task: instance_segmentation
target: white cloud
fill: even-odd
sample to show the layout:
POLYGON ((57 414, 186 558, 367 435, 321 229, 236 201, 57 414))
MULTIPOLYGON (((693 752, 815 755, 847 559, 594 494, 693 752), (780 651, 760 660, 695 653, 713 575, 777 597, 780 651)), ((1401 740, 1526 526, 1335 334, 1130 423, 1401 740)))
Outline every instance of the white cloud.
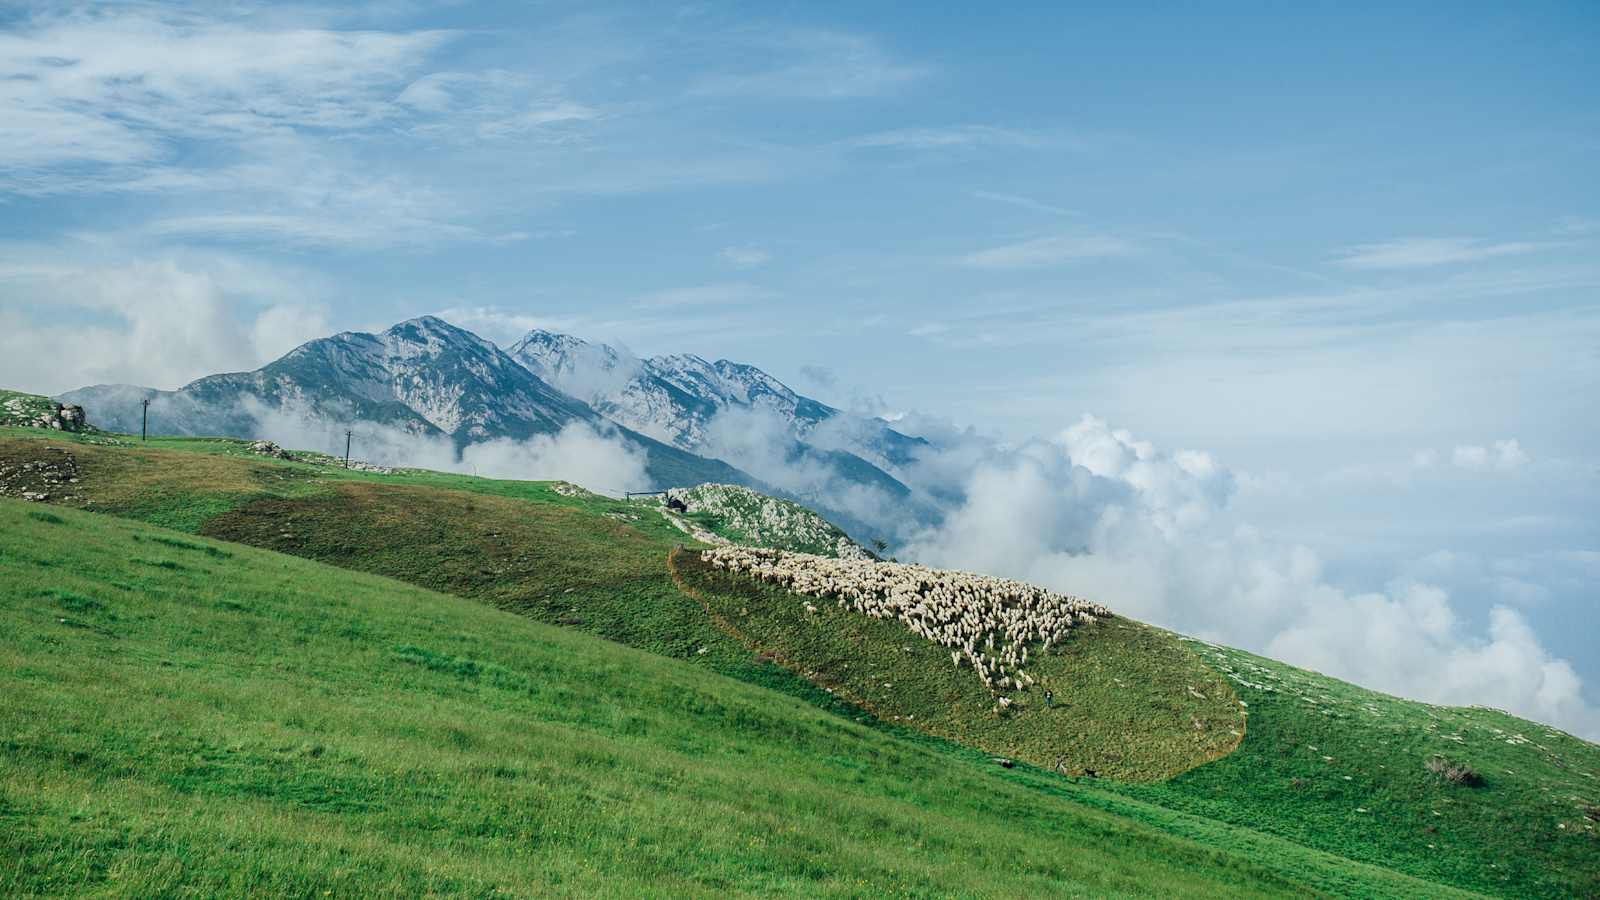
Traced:
POLYGON ((522 135, 545 126, 562 123, 580 123, 593 121, 602 117, 601 112, 592 107, 566 99, 552 99, 532 105, 527 109, 480 125, 475 133, 484 138, 499 138, 522 135))
POLYGON ((480 305, 451 307, 436 311, 434 315, 502 346, 507 346, 536 328, 556 332, 570 332, 582 325, 579 319, 548 316, 497 307, 480 305))
POLYGON ((1239 519, 1229 508, 1235 477, 1206 453, 1167 453, 1088 417, 1047 441, 1032 441, 1012 449, 991 447, 954 471, 964 473, 959 502, 939 526, 928 529, 908 543, 904 554, 925 562, 1023 578, 1106 603, 1115 611, 1201 637, 1250 649, 1374 688, 1434 702, 1491 704, 1592 737, 1600 734, 1600 714, 1588 703, 1572 666, 1546 652, 1521 615, 1507 605, 1493 609, 1486 632, 1469 628, 1442 587, 1417 580, 1393 580, 1380 591, 1349 591, 1325 576, 1321 557, 1307 545, 1276 538, 1239 519))
POLYGON ((1548 248, 1546 244, 1525 242, 1496 243, 1469 238, 1436 238, 1414 237, 1350 247, 1337 261, 1340 265, 1351 268, 1380 270, 1430 267, 1535 252, 1548 248))
POLYGON ((690 87, 691 94, 706 96, 740 96, 770 99, 839 99, 875 96, 888 93, 928 75, 927 67, 900 61, 869 37, 836 31, 802 29, 783 31, 742 31, 725 36, 725 41, 740 48, 747 57, 764 61, 741 71, 724 71, 701 78, 690 87))
POLYGON ((827 389, 836 388, 839 380, 836 372, 827 366, 807 364, 800 367, 800 374, 804 379, 817 386, 827 389))
POLYGON ((334 130, 368 127, 395 115, 392 86, 452 35, 438 31, 395 33, 293 29, 273 30, 132 8, 112 11, 34 17, 0 35, 0 68, 11 76, 0 82, 0 106, 7 108, 6 140, 0 141, 0 166, 12 172, 0 186, 15 189, 30 184, 22 177, 32 172, 36 189, 44 184, 37 171, 59 164, 94 163, 120 167, 165 156, 169 138, 249 139, 291 128, 334 130))
POLYGON ((971 196, 979 199, 983 199, 1058 216, 1075 216, 1080 215, 1076 211, 1040 201, 1036 199, 1024 196, 990 191, 972 191, 971 196))
POLYGON ((164 193, 169 198, 138 231, 146 236, 232 242, 263 241, 299 247, 425 245, 462 241, 504 243, 527 235, 464 223, 504 204, 504 197, 483 198, 438 164, 443 143, 476 147, 498 141, 548 142, 580 139, 579 128, 604 118, 600 110, 566 96, 559 84, 507 70, 425 72, 427 66, 458 34, 446 31, 359 31, 276 27, 280 18, 221 8, 205 14, 129 6, 106 10, 25 16, 0 39, 0 110, 0 194, 164 193))
POLYGON ((142 230, 151 236, 180 236, 220 242, 262 241, 314 247, 330 244, 365 245, 388 245, 405 243, 427 245, 480 237, 479 232, 468 226, 425 219, 399 219, 387 221, 336 215, 240 214, 213 214, 170 217, 153 221, 142 230))
POLYGON ((588 425, 574 422, 553 436, 538 436, 521 442, 503 438, 470 445, 463 449, 460 461, 454 468, 488 477, 524 480, 567 480, 600 493, 618 495, 628 491, 648 489, 652 484, 646 473, 646 457, 642 451, 599 433, 588 425))
POLYGON ((877 132, 848 139, 842 142, 846 146, 858 148, 884 148, 910 150, 926 150, 981 146, 1032 149, 1047 145, 1048 139, 1022 131, 986 125, 960 125, 956 126, 909 128, 877 132))
POLYGON ((1137 246, 1120 238, 1105 236, 1050 236, 991 248, 971 253, 959 258, 960 264, 983 269, 1023 269, 1047 267, 1075 261, 1126 256, 1136 252, 1137 246))
POLYGON ((1459 445, 1454 448, 1452 459, 1455 466, 1462 469, 1507 471, 1519 468, 1528 463, 1530 458, 1516 439, 1497 440, 1488 446, 1468 445, 1459 445))
POLYGON ((129 383, 172 389, 203 375, 255 367, 328 330, 325 308, 316 301, 317 280, 222 257, 188 260, 170 257, 145 261, 98 265, 61 262, 26 263, 0 258, 0 296, 18 299, 0 314, 0 385, 54 394, 94 383, 129 383))
POLYGON ((710 284, 651 292, 638 298, 635 305, 642 309, 668 309, 696 307, 736 305, 768 300, 776 296, 773 291, 756 285, 742 282, 710 284))
POLYGON ((916 518, 911 507, 885 489, 842 475, 834 460, 825 456, 799 453, 786 419, 763 407, 726 407, 711 418, 706 427, 703 454, 723 460, 770 485, 797 497, 859 533, 863 527, 869 529, 872 537, 892 538, 916 518))
MULTIPOLYGON (((615 495, 632 490, 645 490, 650 486, 645 453, 612 435, 604 435, 585 423, 573 422, 554 435, 540 435, 521 441, 503 438, 480 442, 458 449, 449 437, 420 435, 398 428, 370 423, 353 424, 353 458, 381 465, 422 468, 496 478, 526 480, 567 480, 600 493, 615 495)), ((246 408, 256 421, 255 433, 288 448, 343 453, 346 419, 315 415, 294 406, 269 406, 256 400, 246 408)))
POLYGON ((769 252, 758 247, 745 245, 747 246, 731 246, 723 248, 719 253, 719 257, 726 263, 739 268, 753 268, 761 266, 772 260, 772 256, 769 252))
POLYGON ((420 115, 405 125, 407 132, 453 141, 490 140, 526 136, 549 125, 588 123, 604 118, 602 111, 564 96, 560 90, 527 74, 501 69, 474 72, 446 71, 429 73, 409 83, 396 97, 394 102, 420 115))

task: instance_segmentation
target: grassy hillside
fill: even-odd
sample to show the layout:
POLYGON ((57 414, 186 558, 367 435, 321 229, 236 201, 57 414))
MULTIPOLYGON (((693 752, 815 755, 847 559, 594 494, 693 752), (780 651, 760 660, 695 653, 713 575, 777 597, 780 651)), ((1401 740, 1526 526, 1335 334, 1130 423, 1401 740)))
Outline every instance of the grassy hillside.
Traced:
POLYGON ((802 631, 782 628, 783 597, 769 596, 743 627, 719 628, 733 599, 751 605, 734 585, 691 597, 672 584, 666 552, 685 537, 650 510, 545 484, 493 481, 430 473, 366 474, 247 456, 238 441, 151 442, 149 447, 101 447, 79 439, 0 431, 0 472, 70 451, 82 476, 69 503, 239 541, 407 581, 597 635, 796 697, 939 755, 981 763, 990 751, 1041 763, 1039 770, 1022 764, 1002 776, 1038 792, 1116 813, 1226 852, 1271 859, 1292 877, 1335 893, 1397 893, 1403 888, 1372 889, 1368 869, 1321 855, 1325 851, 1446 884, 1505 895, 1568 896, 1599 893, 1600 847, 1581 807, 1599 802, 1600 748, 1489 710, 1445 709, 1401 701, 1225 649, 1178 641, 1142 625, 1076 636, 1061 662, 1061 677, 1086 686, 1082 704, 1051 711, 1061 727, 1028 716, 993 724, 973 716, 944 719, 926 697, 963 688, 942 682, 949 663, 929 669, 914 651, 892 659, 893 676, 878 682, 842 673, 842 666, 794 665, 814 651, 843 663, 853 648, 890 647, 896 636, 853 625, 810 633, 805 646, 776 640, 802 631), (1102 760, 1067 768, 1147 778, 1181 771, 1217 748, 1185 744, 1164 722, 1220 736, 1227 689, 1247 704, 1248 727, 1237 751, 1157 785, 1068 778, 1048 772, 1060 756, 1102 760), (1480 788, 1445 784, 1422 767, 1436 754, 1468 763, 1485 773, 1480 788), (875 696, 870 686, 886 682, 893 693, 875 696))
POLYGON ((1248 705, 1249 727, 1239 751, 1163 784, 1128 787, 1129 794, 1224 821, 1254 825, 1303 843, 1444 882, 1508 896, 1600 896, 1600 747, 1559 731, 1491 709, 1432 706, 1388 696, 1233 649, 1193 642, 1248 705), (1477 785, 1450 783, 1426 768, 1434 758, 1467 764, 1482 779, 1477 785))
POLYGON ((1487 709, 1438 707, 1395 698, 1232 649, 1197 642, 1116 618, 1075 629, 1067 643, 1029 666, 1043 686, 1056 685, 1057 702, 1046 709, 1035 696, 1021 712, 985 715, 994 700, 969 672, 951 667, 945 649, 915 638, 898 622, 873 619, 822 602, 809 614, 805 597, 709 567, 691 551, 674 555, 676 572, 725 629, 750 647, 886 719, 915 722, 935 734, 1073 774, 1089 769, 1126 783, 1118 791, 1223 821, 1258 827, 1312 846, 1474 889, 1523 896, 1600 896, 1600 836, 1593 816, 1600 810, 1600 748, 1564 733, 1487 709), (1431 760, 1464 764, 1478 776, 1476 784, 1454 784, 1427 768, 1431 760))
MULTIPOLYGON (((699 599, 681 591, 668 572, 667 552, 686 537, 648 507, 545 486, 416 473, 382 476, 231 454, 224 444, 203 455, 162 448, 77 447, 72 454, 80 478, 79 491, 103 511, 403 580, 430 589, 485 601, 550 623, 578 627, 612 640, 675 658, 705 658, 725 673, 761 684, 779 684, 828 706, 843 701, 930 734, 964 741, 982 751, 1011 756, 1074 773, 1090 770, 1137 778, 1164 777, 1219 755, 1236 744, 1242 724, 1224 682, 1194 655, 1142 625, 1107 630, 1109 640, 1078 642, 1062 678, 1094 677, 1102 701, 1121 691, 1114 704, 1063 701, 1045 726, 1035 715, 998 720, 984 691, 932 715, 944 694, 928 694, 907 708, 876 702, 866 691, 826 693, 851 683, 798 678, 747 641, 718 627, 699 599), (468 483, 505 492, 498 496, 455 489, 468 483), (1163 656, 1127 652, 1142 644, 1163 648, 1163 656)), ((936 681, 948 677, 939 653, 907 654, 903 665, 936 681)), ((39 441, 0 442, 0 467, 33 454, 64 455, 62 450, 41 451, 39 441)), ((905 678, 902 690, 909 692, 920 679, 905 678)))
POLYGON ((1004 778, 1000 770, 924 748, 698 668, 392 581, 121 520, 0 500, 0 669, 8 688, 0 694, 0 892, 10 897, 49 893, 336 895, 562 895, 784 893, 825 896, 1044 894, 1254 896, 1299 894, 1318 881, 1423 896, 1426 885, 1302 853, 1296 860, 1316 881, 1197 844, 1004 778))
POLYGON ((1240 741, 1246 724, 1229 682, 1173 637, 1154 628, 1115 618, 1076 627, 1065 644, 1037 656, 1029 668, 1039 685, 1028 697, 1003 713, 995 711, 995 698, 969 669, 953 667, 946 649, 913 635, 899 622, 872 618, 822 602, 809 614, 805 602, 785 590, 712 568, 692 552, 674 554, 673 565, 685 591, 702 602, 720 625, 743 644, 884 720, 906 723, 939 736, 1067 774, 1145 781, 1167 778, 1230 752, 1240 741), (1043 690, 1052 689, 1052 704, 1044 706, 1043 690))

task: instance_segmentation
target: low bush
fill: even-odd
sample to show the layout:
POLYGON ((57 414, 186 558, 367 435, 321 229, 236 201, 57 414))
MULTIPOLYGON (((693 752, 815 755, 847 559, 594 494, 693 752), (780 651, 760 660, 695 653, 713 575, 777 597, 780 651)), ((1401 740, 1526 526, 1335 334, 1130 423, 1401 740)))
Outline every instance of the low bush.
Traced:
POLYGON ((1432 757, 1425 764, 1426 769, 1446 782, 1452 784, 1471 787, 1481 786, 1484 782, 1482 776, 1468 764, 1462 762, 1449 760, 1442 757, 1432 757))

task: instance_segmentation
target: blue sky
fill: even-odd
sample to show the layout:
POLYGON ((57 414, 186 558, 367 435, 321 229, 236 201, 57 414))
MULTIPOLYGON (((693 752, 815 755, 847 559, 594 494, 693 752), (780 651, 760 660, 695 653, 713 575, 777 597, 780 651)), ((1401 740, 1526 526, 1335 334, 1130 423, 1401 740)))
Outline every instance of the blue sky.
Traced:
POLYGON ((1006 6, 908 12, 888 4, 390 4, 0 5, 0 384, 52 392, 106 380, 174 387, 203 373, 254 367, 308 338, 434 312, 504 343, 535 324, 621 344, 642 355, 681 351, 751 362, 833 404, 966 426, 1009 445, 1062 432, 1088 412, 1165 450, 1202 449, 1239 476, 1227 516, 1317 553, 1326 580, 1351 597, 1423 584, 1448 590, 1463 646, 1491 646, 1492 609, 1515 609, 1551 659, 1569 660, 1593 697, 1600 621, 1600 467, 1594 399, 1600 386, 1600 20, 1594 4, 1398 4, 1006 6))

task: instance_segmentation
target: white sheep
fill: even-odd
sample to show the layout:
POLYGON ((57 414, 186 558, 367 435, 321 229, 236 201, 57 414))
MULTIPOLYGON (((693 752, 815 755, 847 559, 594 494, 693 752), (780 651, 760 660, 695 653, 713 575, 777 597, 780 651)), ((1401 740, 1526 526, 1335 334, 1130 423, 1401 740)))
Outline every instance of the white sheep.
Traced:
MULTIPOLYGON (((963 656, 970 660, 979 678, 993 689, 997 675, 999 686, 1023 691, 1035 681, 1021 669, 1029 662, 1030 643, 1048 650, 1077 622, 1092 622, 1111 613, 1099 605, 1010 580, 959 572, 941 571, 908 564, 839 559, 755 548, 723 546, 704 551, 704 558, 714 567, 776 583, 804 596, 835 600, 837 605, 874 618, 898 620, 918 636, 951 649, 952 663, 959 668, 963 656)), ((815 613, 816 607, 805 600, 806 612, 815 613)))

